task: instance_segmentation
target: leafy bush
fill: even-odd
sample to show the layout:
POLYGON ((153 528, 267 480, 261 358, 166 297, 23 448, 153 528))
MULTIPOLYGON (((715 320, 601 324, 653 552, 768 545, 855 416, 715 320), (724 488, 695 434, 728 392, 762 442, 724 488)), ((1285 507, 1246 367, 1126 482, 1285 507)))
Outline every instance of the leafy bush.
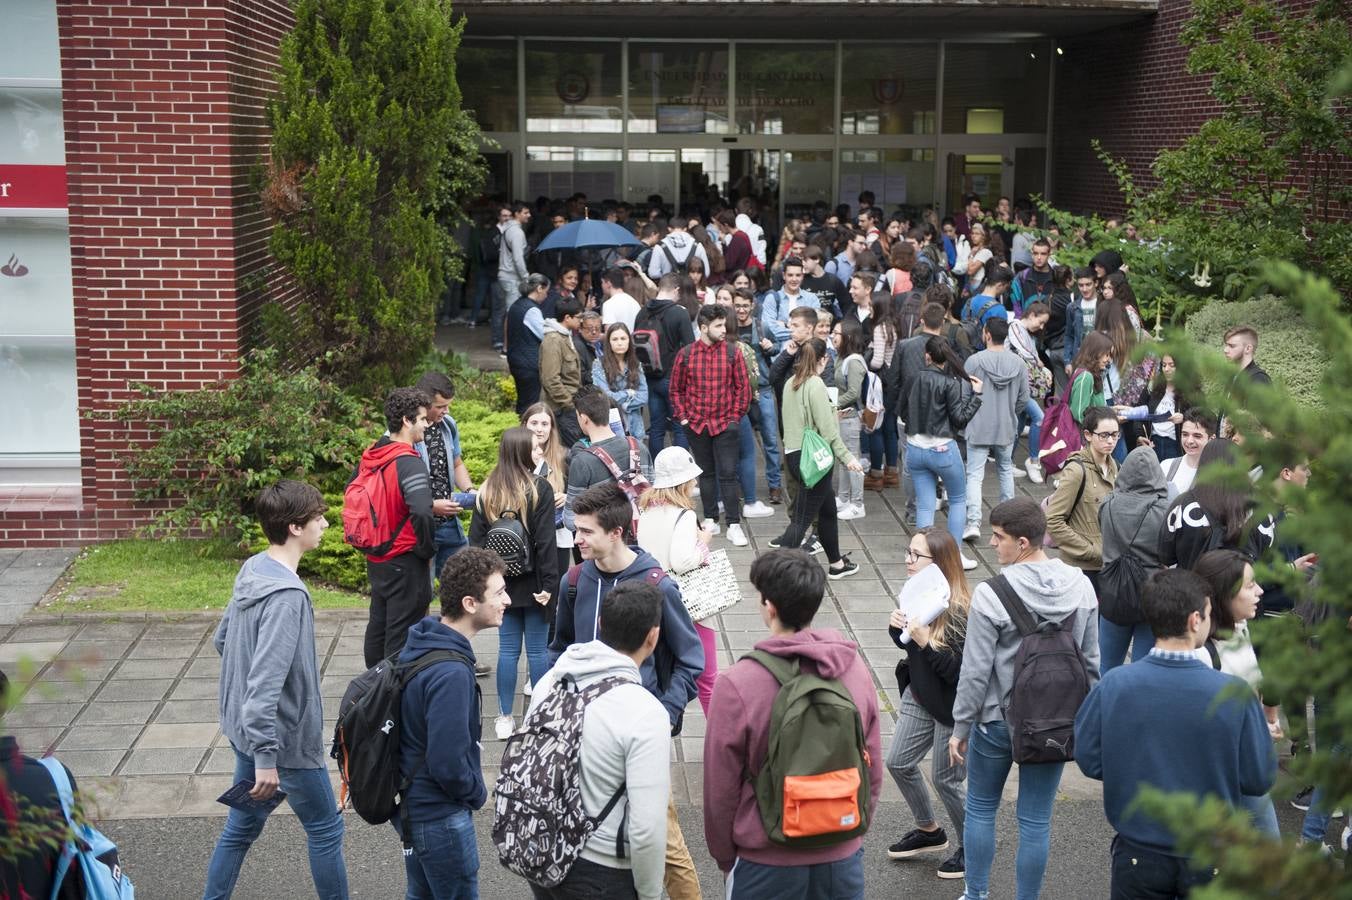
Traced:
MULTIPOLYGON (((341 514, 343 499, 342 494, 325 494, 328 505, 325 515, 329 523, 319 546, 302 557, 297 571, 305 578, 354 591, 365 593, 370 591, 364 555, 344 542, 341 514)), ((267 540, 256 522, 251 524, 248 539, 251 551, 258 552, 267 548, 267 540)))
POLYGON ((519 424, 519 419, 514 412, 493 411, 483 404, 475 401, 460 402, 458 390, 451 412, 459 427, 462 449, 462 457, 474 483, 478 485, 496 464, 498 444, 504 431, 519 424))
POLYGON ((1329 364, 1329 356, 1316 330, 1291 305, 1276 297, 1268 297, 1233 303, 1213 302, 1189 317, 1186 326, 1188 336, 1203 347, 1220 348, 1225 330, 1238 325, 1250 325, 1258 331, 1260 336, 1256 357, 1260 365, 1298 402, 1311 407, 1323 407, 1323 401, 1319 389, 1321 378, 1329 364))
POLYGON ((345 483, 355 460, 371 439, 372 410, 321 376, 314 365, 296 372, 281 371, 273 351, 258 351, 245 358, 239 378, 196 390, 162 392, 140 385, 141 396, 104 415, 129 426, 158 428, 158 438, 152 445, 127 453, 122 461, 140 501, 170 500, 170 507, 157 514, 147 530, 151 534, 184 535, 203 532, 233 539, 244 535, 250 525, 253 501, 261 489, 283 478, 302 479, 329 491, 345 483))
POLYGON ((474 402, 495 410, 509 410, 514 408, 516 400, 515 382, 508 374, 498 371, 486 371, 475 368, 470 363, 468 355, 449 350, 444 352, 434 348, 424 355, 418 368, 418 372, 439 371, 445 373, 452 379, 456 390, 456 409, 460 407, 461 401, 474 402))

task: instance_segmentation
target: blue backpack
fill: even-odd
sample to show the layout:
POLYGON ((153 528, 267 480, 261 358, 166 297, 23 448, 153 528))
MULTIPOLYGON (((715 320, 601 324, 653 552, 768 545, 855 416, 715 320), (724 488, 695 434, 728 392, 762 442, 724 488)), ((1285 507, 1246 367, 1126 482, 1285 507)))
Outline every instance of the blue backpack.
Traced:
POLYGON ((116 844, 88 823, 76 823, 71 815, 74 801, 72 786, 63 765, 55 758, 47 757, 39 760, 52 777, 60 800, 64 817, 71 830, 71 837, 66 842, 54 870, 52 900, 58 896, 63 882, 72 865, 78 865, 85 888, 84 896, 90 900, 134 900, 135 892, 133 884, 119 866, 116 844))

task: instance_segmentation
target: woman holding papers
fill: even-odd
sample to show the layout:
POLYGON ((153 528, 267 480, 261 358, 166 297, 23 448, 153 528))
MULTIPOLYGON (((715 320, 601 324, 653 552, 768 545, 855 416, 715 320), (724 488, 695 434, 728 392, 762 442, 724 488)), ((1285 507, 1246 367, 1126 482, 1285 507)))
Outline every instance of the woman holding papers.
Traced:
MULTIPOLYGON (((889 621, 889 635, 907 655, 897 666, 901 716, 885 763, 916 820, 916 827, 889 848, 887 856, 897 860, 946 851, 950 841, 933 814, 930 796, 917 766, 927 752, 931 752, 934 783, 960 843, 964 825, 965 766, 950 763, 946 745, 953 728, 952 712, 961 664, 970 592, 965 578, 957 542, 947 531, 923 527, 912 537, 905 557, 908 582, 929 566, 935 566, 948 583, 947 607, 928 623, 911 618, 901 609, 894 610, 889 621)), ((960 845, 936 870, 940 878, 955 879, 964 877, 963 849, 960 845)), ((931 604, 910 602, 903 591, 903 606, 912 610, 931 604)))

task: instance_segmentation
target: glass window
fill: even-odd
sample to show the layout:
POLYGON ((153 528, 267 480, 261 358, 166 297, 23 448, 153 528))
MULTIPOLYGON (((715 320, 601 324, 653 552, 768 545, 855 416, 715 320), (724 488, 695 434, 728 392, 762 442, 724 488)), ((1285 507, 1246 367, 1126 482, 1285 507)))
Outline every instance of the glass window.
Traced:
POLYGON ((857 208, 860 192, 871 191, 878 205, 887 216, 900 209, 913 219, 917 218, 920 211, 935 200, 934 187, 935 155, 932 149, 890 149, 886 150, 842 150, 838 203, 849 205, 852 210, 857 208))
POLYGON ((1049 55, 1046 43, 1040 40, 1005 44, 948 44, 945 49, 943 129, 945 133, 974 133, 972 127, 983 129, 985 134, 997 120, 1004 133, 1024 133, 1045 132, 1047 119, 1049 55))
POLYGON ((23 2, 3 4, 4 13, 3 26, 0 30, 0 77, 13 77, 61 79, 56 4, 55 0, 27 0, 23 2))
POLYGON ((635 149, 629 151, 627 182, 624 199, 645 209, 650 195, 660 195, 665 203, 673 203, 676 193, 676 150, 643 150, 635 149))
POLYGON ((64 165, 64 132, 60 89, 8 88, 0 91, 0 162, 29 165, 64 165))
POLYGON ((466 39, 461 42, 457 57, 457 76, 464 108, 473 112, 481 130, 491 132, 515 132, 519 129, 516 46, 516 41, 478 41, 466 39))
POLYGON ((843 134, 931 134, 935 132, 937 46, 930 44, 846 44, 843 50, 841 100, 843 134))
POLYGON ((617 198, 622 154, 620 149, 561 146, 527 146, 527 197, 545 196, 554 199, 566 198, 577 192, 585 193, 590 203, 617 198))
POLYGON ((785 151, 783 158, 783 183, 782 198, 785 218, 809 219, 814 204, 818 202, 830 203, 832 178, 832 151, 803 151, 785 151))
POLYGON ((526 83, 527 129, 531 131, 558 132, 618 133, 622 132, 621 46, 620 42, 527 42, 525 63, 526 83))
POLYGON ((745 134, 833 134, 835 91, 835 47, 828 45, 748 44, 739 42, 736 46, 736 83, 735 92, 737 130, 745 134))
POLYGON ((1014 180, 1013 194, 1016 199, 1029 198, 1035 195, 1044 196, 1046 191, 1046 166, 1047 152, 1045 148, 1016 148, 1015 153, 1014 180))
POLYGON ((677 45, 653 44, 634 42, 629 45, 629 131, 639 133, 727 133, 728 47, 727 43, 703 44, 694 42, 677 45))
POLYGON ((0 218, 0 297, 5 301, 0 304, 0 420, 7 424, 0 432, 0 459, 8 455, 79 455, 79 440, 69 227, 64 219, 0 218))

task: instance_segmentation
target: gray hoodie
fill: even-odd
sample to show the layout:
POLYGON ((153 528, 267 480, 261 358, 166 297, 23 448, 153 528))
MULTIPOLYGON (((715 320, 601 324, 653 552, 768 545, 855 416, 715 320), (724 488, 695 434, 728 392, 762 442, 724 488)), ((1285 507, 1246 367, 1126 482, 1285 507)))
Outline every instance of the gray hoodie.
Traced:
POLYGON ((322 769, 326 766, 319 670, 316 652, 313 609, 308 591, 298 575, 262 551, 246 561, 237 576, 232 597, 214 637, 214 644, 222 658, 219 693, 221 731, 239 751, 252 756, 258 768, 322 769))
POLYGON ((1122 556, 1129 547, 1136 558, 1145 566, 1147 574, 1163 568, 1159 555, 1159 536, 1170 502, 1164 473, 1152 448, 1138 447, 1131 451, 1120 468, 1112 491, 1100 504, 1099 517, 1104 565, 1122 556))
POLYGON ((982 403, 965 429, 967 444, 980 446, 1012 446, 1018 437, 1017 416, 1027 403, 1029 394, 1026 365, 1013 351, 988 349, 973 354, 964 365, 968 375, 980 378, 983 382, 982 403))
MULTIPOLYGON (((972 725, 1003 720, 1013 683, 1013 664, 1022 639, 993 589, 984 582, 972 594, 960 677, 954 707, 954 737, 968 739, 972 725)), ((1092 585, 1081 570, 1056 559, 1015 564, 1004 568, 1002 573, 1036 619, 1058 622, 1077 612, 1073 634, 1088 664, 1091 687, 1099 678, 1098 616, 1097 601, 1092 585)))
MULTIPOLYGON (((509 281, 515 286, 530 274, 525 261, 527 242, 523 227, 514 219, 510 219, 503 228, 499 256, 498 280, 509 281)), ((508 296, 509 305, 519 296, 519 288, 515 288, 508 296)))
POLYGON ((625 797, 597 828, 582 849, 582 857, 609 868, 630 869, 639 900, 659 900, 665 866, 667 807, 670 788, 670 725, 666 709, 642 684, 638 668, 631 659, 598 640, 570 645, 532 690, 531 708, 537 707, 565 674, 574 677, 580 687, 605 677, 617 676, 631 682, 608 690, 585 708, 580 752, 582 801, 589 816, 598 815, 617 789, 624 785, 625 797), (615 857, 616 835, 624 827, 627 858, 615 857))

